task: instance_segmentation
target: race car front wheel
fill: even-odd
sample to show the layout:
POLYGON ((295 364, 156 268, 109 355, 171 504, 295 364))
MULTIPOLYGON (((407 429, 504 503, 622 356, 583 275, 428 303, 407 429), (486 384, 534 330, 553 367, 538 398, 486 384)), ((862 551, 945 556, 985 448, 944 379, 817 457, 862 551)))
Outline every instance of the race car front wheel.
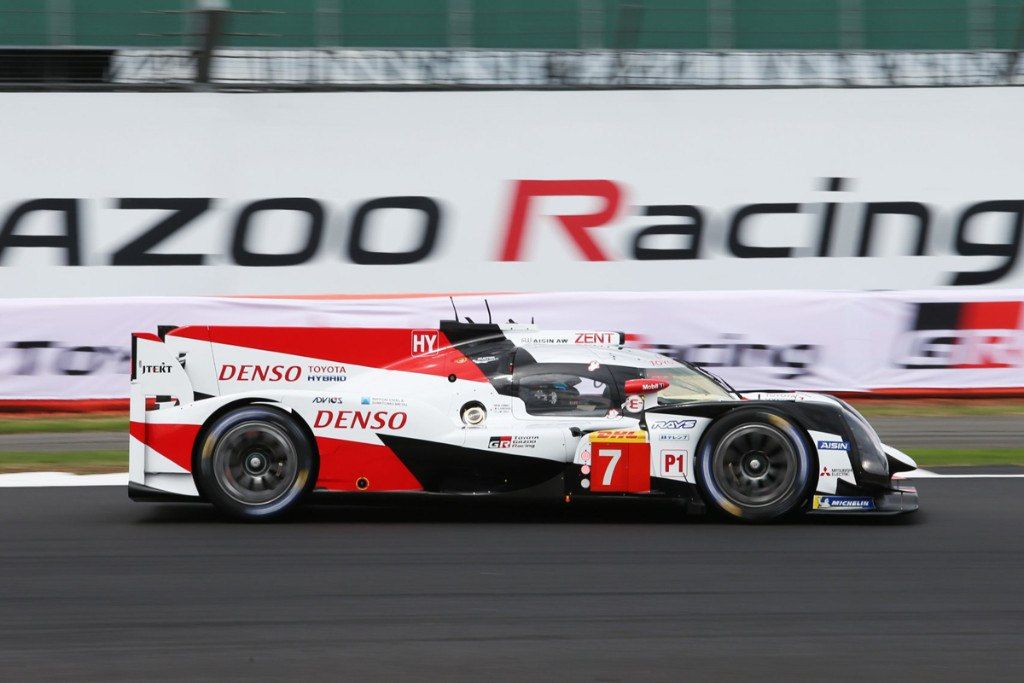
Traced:
POLYGON ((784 416, 768 411, 741 410, 724 416, 708 429, 698 449, 698 483, 706 500, 722 513, 749 521, 769 521, 799 509, 810 493, 816 466, 815 456, 801 428, 784 416))
POLYGON ((223 512, 243 519, 266 519, 279 516, 300 502, 313 485, 315 478, 315 456, 308 438, 291 417, 282 411, 268 406, 252 405, 230 412, 220 417, 206 430, 199 445, 197 483, 202 493, 223 512))

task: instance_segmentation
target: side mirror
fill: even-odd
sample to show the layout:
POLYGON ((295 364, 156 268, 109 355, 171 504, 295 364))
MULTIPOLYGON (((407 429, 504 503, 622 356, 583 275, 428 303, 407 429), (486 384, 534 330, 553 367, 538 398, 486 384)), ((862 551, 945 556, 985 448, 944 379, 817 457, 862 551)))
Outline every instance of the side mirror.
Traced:
POLYGON ((663 379, 657 378, 648 378, 644 379, 635 379, 627 380, 624 385, 626 395, 649 394, 656 393, 670 386, 669 382, 663 379))

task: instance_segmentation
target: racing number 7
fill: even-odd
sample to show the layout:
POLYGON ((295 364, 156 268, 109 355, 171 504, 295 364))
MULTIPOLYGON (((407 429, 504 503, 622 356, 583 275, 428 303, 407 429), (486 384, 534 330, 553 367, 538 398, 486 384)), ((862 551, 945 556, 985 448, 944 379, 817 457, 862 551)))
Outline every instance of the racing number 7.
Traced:
POLYGON ((621 449, 598 449, 598 457, 608 457, 610 460, 602 478, 602 486, 606 487, 611 485, 614 477, 614 471, 621 457, 622 453, 621 449))

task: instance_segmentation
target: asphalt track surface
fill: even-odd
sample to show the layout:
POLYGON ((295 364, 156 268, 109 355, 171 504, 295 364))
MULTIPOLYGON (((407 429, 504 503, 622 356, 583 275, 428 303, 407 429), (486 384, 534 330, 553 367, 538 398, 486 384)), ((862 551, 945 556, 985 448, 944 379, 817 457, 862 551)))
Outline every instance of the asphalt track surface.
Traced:
POLYGON ((224 521, 209 506, 131 503, 122 487, 0 490, 0 680, 315 680, 768 681, 1024 681, 1024 533, 1024 479, 925 479, 917 481, 924 510, 915 515, 887 520, 810 520, 771 526, 752 526, 679 516, 676 508, 622 503, 439 505, 393 508, 317 507, 286 522, 254 525, 224 521))

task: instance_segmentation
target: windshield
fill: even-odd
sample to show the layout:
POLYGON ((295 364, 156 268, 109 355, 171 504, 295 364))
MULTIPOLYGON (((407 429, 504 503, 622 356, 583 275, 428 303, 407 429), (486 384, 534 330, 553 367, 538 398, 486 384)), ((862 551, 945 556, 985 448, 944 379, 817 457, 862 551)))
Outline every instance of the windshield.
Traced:
POLYGON ((729 391, 717 380, 708 374, 696 368, 684 366, 640 369, 641 376, 652 379, 663 379, 669 383, 669 387, 657 393, 657 401, 659 405, 669 405, 683 402, 701 400, 730 399, 734 398, 729 391))

